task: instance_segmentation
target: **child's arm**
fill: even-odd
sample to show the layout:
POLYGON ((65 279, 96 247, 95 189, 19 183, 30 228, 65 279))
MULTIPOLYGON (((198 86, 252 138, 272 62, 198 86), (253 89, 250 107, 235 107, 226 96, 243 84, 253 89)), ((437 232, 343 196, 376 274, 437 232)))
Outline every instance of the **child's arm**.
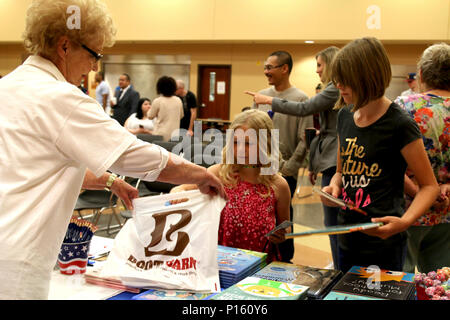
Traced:
POLYGON ((191 190, 198 189, 198 186, 194 184, 184 184, 177 186, 171 189, 170 192, 171 193, 187 191, 191 190))
MULTIPOLYGON (((281 223, 286 220, 290 221, 290 215, 291 195, 289 186, 286 180, 281 176, 277 174, 275 182, 274 180, 275 187, 274 189, 277 202, 276 203, 276 223, 277 225, 281 223)), ((277 244, 285 241, 284 234, 290 232, 291 227, 283 229, 277 231, 269 237, 270 241, 277 244)))
POLYGON ((385 239, 393 235, 406 230, 421 216, 428 210, 435 201, 439 194, 440 190, 424 147, 422 139, 417 139, 404 147, 401 152, 409 167, 414 174, 419 186, 419 189, 414 198, 410 206, 401 218, 390 216, 372 219, 373 222, 383 222, 385 225, 373 230, 365 232, 370 235, 379 237, 385 239))

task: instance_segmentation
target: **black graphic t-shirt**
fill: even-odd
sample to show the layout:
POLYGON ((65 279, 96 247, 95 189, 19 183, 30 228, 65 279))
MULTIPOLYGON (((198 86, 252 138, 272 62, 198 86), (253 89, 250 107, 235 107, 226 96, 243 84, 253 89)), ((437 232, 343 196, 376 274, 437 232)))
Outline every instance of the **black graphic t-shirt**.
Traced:
POLYGON ((352 204, 368 213, 368 217, 354 211, 341 209, 339 224, 346 224, 364 222, 369 222, 371 218, 387 216, 402 216, 404 212, 404 176, 407 164, 401 153, 401 149, 411 142, 421 138, 420 130, 414 120, 396 104, 392 103, 384 115, 374 123, 366 127, 358 127, 355 123, 350 107, 342 108, 339 113, 337 125, 339 138, 342 173, 342 197, 345 202, 352 204))

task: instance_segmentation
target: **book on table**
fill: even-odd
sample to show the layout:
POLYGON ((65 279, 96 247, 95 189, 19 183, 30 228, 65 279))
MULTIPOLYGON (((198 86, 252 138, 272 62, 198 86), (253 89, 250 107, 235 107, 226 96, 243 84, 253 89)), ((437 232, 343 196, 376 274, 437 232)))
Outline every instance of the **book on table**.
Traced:
POLYGON ((211 300, 301 300, 306 299, 308 287, 289 283, 264 279, 252 276, 246 278, 217 294, 212 297, 211 300))
POLYGON ((132 297, 132 300, 206 300, 211 299, 209 298, 215 294, 213 293, 204 293, 192 292, 180 290, 174 290, 154 289, 150 289, 132 297))
POLYGON ((409 300, 414 299, 415 291, 414 274, 400 271, 383 270, 375 266, 365 267, 357 266, 353 266, 333 287, 324 300, 339 300, 372 299, 395 300, 409 300))
POLYGON ((272 280, 307 286, 309 287, 307 294, 309 299, 321 299, 328 293, 332 286, 342 276, 342 272, 338 270, 318 268, 315 267, 298 265, 284 262, 274 261, 253 275, 256 277, 272 280))
POLYGON ((258 271, 266 265, 267 253, 263 253, 250 250, 240 249, 218 245, 217 258, 219 270, 219 276, 221 288, 227 288, 245 278, 246 277, 251 275, 258 271))

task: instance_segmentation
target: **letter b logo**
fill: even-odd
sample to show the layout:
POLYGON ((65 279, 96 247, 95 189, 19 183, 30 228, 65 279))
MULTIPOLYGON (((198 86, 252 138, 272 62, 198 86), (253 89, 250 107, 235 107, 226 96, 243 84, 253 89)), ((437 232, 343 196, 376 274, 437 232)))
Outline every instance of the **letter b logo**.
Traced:
POLYGON ((184 250, 190 241, 189 236, 186 232, 180 231, 178 233, 177 240, 174 250, 163 249, 158 251, 152 251, 151 248, 156 246, 161 243, 164 235, 164 231, 167 221, 167 217, 174 214, 181 215, 180 220, 175 224, 171 224, 165 236, 166 242, 171 242, 171 236, 180 229, 187 225, 191 221, 192 215, 190 211, 186 210, 179 210, 175 211, 172 211, 154 214, 153 218, 155 219, 155 228, 151 234, 152 239, 150 244, 145 248, 145 257, 150 257, 154 255, 160 255, 179 256, 184 250))

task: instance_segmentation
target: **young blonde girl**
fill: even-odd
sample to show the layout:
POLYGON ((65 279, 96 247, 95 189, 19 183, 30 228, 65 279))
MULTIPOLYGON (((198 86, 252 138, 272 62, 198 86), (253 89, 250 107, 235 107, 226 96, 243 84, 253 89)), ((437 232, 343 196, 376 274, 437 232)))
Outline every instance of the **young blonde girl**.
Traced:
MULTIPOLYGON (((269 253, 268 261, 282 259, 275 245, 283 242, 285 233, 290 232, 290 228, 280 230, 269 237, 269 246, 265 235, 283 221, 289 220, 290 190, 287 181, 278 173, 264 174, 270 165, 269 159, 278 161, 272 153, 273 148, 272 143, 273 124, 267 113, 254 109, 239 113, 230 126, 233 135, 227 137, 227 141, 222 154, 222 163, 211 166, 207 170, 219 178, 224 185, 228 200, 221 214, 219 230, 219 244, 227 246, 269 253), (261 150, 259 144, 259 132, 267 133, 267 144, 261 150), (261 154, 267 159, 260 159, 261 154)), ((188 190, 196 187, 192 185, 182 185, 172 189, 172 192, 188 190)))

